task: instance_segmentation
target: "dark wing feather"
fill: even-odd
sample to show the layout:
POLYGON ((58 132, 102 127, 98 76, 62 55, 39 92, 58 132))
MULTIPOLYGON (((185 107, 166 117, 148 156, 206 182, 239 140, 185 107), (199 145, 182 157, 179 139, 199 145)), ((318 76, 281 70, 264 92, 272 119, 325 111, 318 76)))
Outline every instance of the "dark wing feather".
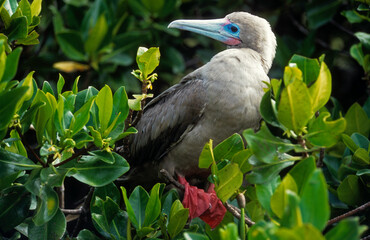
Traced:
POLYGON ((169 150, 181 141, 182 136, 192 128, 201 117, 205 104, 205 95, 202 80, 196 77, 187 76, 178 84, 173 86, 151 101, 144 109, 142 117, 136 126, 138 133, 132 136, 131 141, 131 165, 135 166, 150 161, 158 161, 167 154, 169 150))

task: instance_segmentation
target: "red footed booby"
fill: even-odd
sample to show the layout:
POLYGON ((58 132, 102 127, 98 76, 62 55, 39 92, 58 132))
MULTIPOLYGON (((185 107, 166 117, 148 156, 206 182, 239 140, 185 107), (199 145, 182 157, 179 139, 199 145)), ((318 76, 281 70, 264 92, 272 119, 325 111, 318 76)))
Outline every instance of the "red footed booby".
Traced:
POLYGON ((208 63, 184 77, 179 83, 173 86, 155 98, 144 108, 142 117, 136 126, 138 133, 130 138, 131 162, 132 170, 128 177, 133 177, 138 185, 149 186, 154 183, 160 181, 159 169, 165 169, 174 176, 178 174, 185 177, 190 181, 198 179, 204 181, 210 173, 209 169, 198 169, 198 160, 205 143, 212 139, 215 145, 235 133, 239 133, 248 128, 258 129, 261 117, 259 110, 260 101, 264 93, 264 82, 269 82, 268 73, 275 55, 276 43, 275 36, 268 22, 264 19, 245 12, 234 12, 221 19, 209 20, 177 20, 170 23, 168 27, 190 31, 210 37, 226 44, 227 49, 215 55, 208 63))

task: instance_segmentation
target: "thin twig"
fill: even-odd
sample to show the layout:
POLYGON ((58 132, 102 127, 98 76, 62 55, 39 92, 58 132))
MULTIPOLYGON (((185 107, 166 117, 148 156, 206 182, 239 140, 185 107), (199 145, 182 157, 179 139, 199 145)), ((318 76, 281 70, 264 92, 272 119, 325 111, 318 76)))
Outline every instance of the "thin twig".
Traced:
POLYGON ((81 207, 77 209, 65 209, 61 208, 61 211, 66 214, 78 215, 82 213, 82 207, 81 207))
POLYGON ((332 24, 339 29, 348 34, 352 36, 353 37, 355 37, 355 34, 351 31, 346 28, 343 27, 343 26, 332 19, 330 22, 332 24))
POLYGON ((91 149, 93 145, 88 146, 87 148, 83 149, 80 151, 72 155, 72 156, 65 160, 54 165, 54 167, 57 167, 67 163, 76 158, 82 155, 87 153, 89 149, 91 149))
MULTIPOLYGON (((224 205, 227 210, 235 217, 239 219, 241 218, 241 210, 238 208, 226 202, 225 201, 224 205)), ((245 223, 249 226, 251 226, 255 224, 255 222, 250 219, 246 216, 244 217, 245 223)))
POLYGON ((63 182, 59 188, 57 188, 57 189, 59 197, 59 207, 62 209, 66 208, 65 207, 65 189, 64 184, 63 182))
POLYGON ((363 211, 367 208, 370 207, 370 201, 366 203, 342 215, 336 217, 328 221, 327 226, 329 226, 333 224, 342 220, 343 219, 353 215, 361 211, 363 211))
MULTIPOLYGON (((308 148, 307 148, 305 140, 301 137, 303 136, 298 136, 297 140, 300 145, 306 150, 308 150, 308 148)), ((307 152, 303 152, 302 155, 303 153, 303 157, 308 158, 309 156, 307 152)))
POLYGON ((22 133, 21 129, 18 127, 15 128, 17 132, 20 137, 22 142, 25 146, 32 154, 43 167, 46 168, 47 166, 47 164, 43 162, 40 158, 35 152, 31 146, 29 145, 24 136, 22 133))

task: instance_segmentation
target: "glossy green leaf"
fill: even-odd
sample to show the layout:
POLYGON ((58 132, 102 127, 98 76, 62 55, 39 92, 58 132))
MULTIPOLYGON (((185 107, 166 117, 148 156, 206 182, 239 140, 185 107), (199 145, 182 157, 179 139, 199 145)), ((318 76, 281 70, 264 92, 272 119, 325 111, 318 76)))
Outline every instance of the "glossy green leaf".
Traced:
POLYGON ((280 122, 287 128, 294 131, 297 134, 301 134, 308 122, 312 117, 314 113, 311 103, 310 96, 307 86, 303 82, 299 80, 295 80, 285 88, 282 90, 281 97, 278 107, 278 118, 280 122))
POLYGON ((259 160, 264 163, 273 163, 278 161, 278 153, 284 153, 289 151, 295 148, 295 146, 287 140, 283 140, 271 134, 265 123, 262 123, 260 130, 256 134, 253 129, 248 129, 243 132, 243 135, 246 140, 249 147, 253 152, 258 159, 259 160))
POLYGON ((7 82, 8 82, 14 78, 16 74, 18 68, 18 64, 22 49, 23 48, 20 47, 16 48, 7 56, 6 61, 5 70, 2 77, 1 81, 2 83, 7 82))
POLYGON ((280 161, 282 162, 278 162, 271 164, 261 164, 263 165, 254 166, 251 173, 246 176, 246 180, 250 183, 255 184, 263 184, 270 181, 276 177, 280 172, 281 170, 290 166, 293 165, 294 161, 280 161))
POLYGON ((92 98, 82 106, 79 110, 75 112, 73 117, 71 121, 69 129, 72 130, 72 136, 79 132, 88 122, 90 117, 90 111, 92 107, 94 102, 94 98, 92 98))
POLYGON ((276 177, 272 180, 262 184, 256 184, 256 195, 259 202, 262 206, 268 213, 271 217, 272 216, 274 215, 271 208, 270 201, 271 203, 271 198, 273 194, 279 185, 280 183, 280 176, 274 176, 276 177))
POLYGON ((0 93, 0 129, 2 129, 6 128, 12 119, 15 113, 18 104, 21 100, 23 96, 27 91, 29 87, 19 87, 17 88, 12 89, 9 91, 4 91, 0 93))
POLYGON ((168 227, 167 227, 169 235, 170 235, 171 239, 172 239, 180 233, 185 226, 187 222, 189 214, 189 209, 185 209, 181 203, 180 200, 177 199, 172 205, 170 213, 168 227))
POLYGON ((199 168, 209 168, 212 163, 216 163, 215 162, 213 151, 213 140, 211 139, 204 145, 206 146, 204 146, 199 158, 199 162, 198 164, 199 168))
MULTIPOLYGON (((149 196, 147 192, 141 186, 137 186, 131 194, 129 198, 129 201, 132 207, 135 218, 137 221, 137 225, 136 225, 132 222, 134 226, 138 229, 143 227, 145 216, 145 209, 147 205, 149 198, 149 196)), ((132 221, 130 214, 129 212, 129 216, 132 221)))
POLYGON ((299 197, 300 196, 302 195, 303 188, 307 180, 315 170, 316 169, 316 165, 314 157, 310 157, 303 160, 302 160, 292 168, 289 172, 289 173, 293 178, 297 185, 299 197))
POLYGON ((84 230, 80 231, 77 237, 77 240, 100 240, 100 238, 90 231, 86 229, 82 229, 84 230))
POLYGON ((370 46, 370 34, 369 34, 365 32, 356 32, 354 35, 357 37, 364 46, 365 48, 369 48, 370 46))
POLYGON ((257 222, 264 219, 265 214, 266 212, 263 208, 260 202, 256 200, 250 200, 246 205, 245 209, 248 214, 248 215, 252 221, 257 222))
POLYGON ((98 187, 103 186, 113 181, 123 174, 129 170, 129 165, 125 159, 117 153, 113 153, 115 160, 113 164, 111 164, 101 161, 100 158, 93 156, 85 156, 78 161, 74 166, 72 170, 76 172, 73 177, 82 182, 91 186, 98 187))
POLYGON ((351 46, 350 51, 350 55, 358 62, 360 66, 365 67, 364 53, 363 52, 362 45, 363 44, 359 43, 351 46))
POLYGON ((14 186, 4 190, 4 191, 0 192, 0 220, 2 224, 0 224, 0 228, 4 233, 12 229, 16 226, 24 221, 28 215, 29 210, 31 203, 31 194, 27 191, 25 187, 21 186, 14 186))
POLYGON ((271 209, 279 218, 283 218, 284 211, 288 204, 288 197, 287 190, 289 190, 296 193, 298 192, 298 188, 293 178, 290 174, 287 174, 284 178, 271 197, 271 204, 270 202, 271 209))
POLYGON ((143 225, 146 226, 151 226, 156 220, 159 216, 161 212, 161 203, 159 194, 160 190, 160 185, 158 182, 151 190, 147 205, 146 204, 145 211, 145 216, 143 225))
POLYGON ((297 226, 291 229, 286 228, 282 228, 278 229, 274 235, 278 240, 309 240, 314 239, 321 240, 325 240, 325 239, 319 230, 312 225, 310 224, 302 224, 304 225, 297 226))
POLYGON ((113 99, 112 92, 109 86, 105 85, 99 92, 97 96, 95 101, 97 106, 98 106, 99 112, 100 132, 103 133, 108 126, 112 114, 113 108, 113 99))
POLYGON ((245 149, 237 153, 232 157, 231 161, 238 164, 240 169, 241 170, 243 174, 251 170, 253 165, 249 164, 248 160, 253 154, 251 150, 252 149, 245 149))
POLYGON ((36 136, 39 144, 41 145, 43 141, 43 137, 46 129, 46 126, 48 122, 51 117, 51 113, 53 112, 53 109, 51 104, 48 98, 45 93, 41 90, 39 89, 35 97, 31 106, 31 107, 36 104, 40 102, 45 104, 41 106, 37 109, 36 115, 34 120, 34 124, 36 131, 36 136))
POLYGON ((64 234, 66 230, 66 220, 64 215, 58 207, 56 213, 52 219, 46 223, 40 226, 35 225, 32 221, 28 228, 28 235, 29 239, 48 240, 56 240, 61 239, 64 234))
POLYGON ((26 17, 27 19, 28 25, 30 25, 32 20, 31 10, 31 6, 29 2, 27 1, 29 0, 22 0, 20 1, 19 1, 18 5, 18 9, 20 9, 22 13, 22 15, 26 17))
POLYGON ((354 23, 359 23, 363 21, 363 20, 355 10, 345 10, 347 11, 342 11, 341 14, 342 15, 346 17, 348 21, 349 22, 353 24, 354 23))
POLYGON ((287 202, 286 204, 281 222, 281 226, 291 228, 295 227, 303 225, 302 224, 302 218, 301 211, 299 207, 300 198, 298 197, 297 193, 288 189, 285 193, 286 195, 287 202))
POLYGON ((244 149, 244 143, 242 137, 238 134, 233 134, 233 135, 229 137, 216 146, 213 150, 215 161, 218 162, 224 159, 228 159, 229 160, 238 152, 244 149))
POLYGON ((328 194, 327 185, 323 174, 320 170, 316 169, 310 176, 303 187, 301 195, 300 207, 302 215, 302 219, 304 223, 310 223, 318 229, 323 230, 330 216, 330 210, 328 194))
POLYGON ((138 52, 137 63, 140 70, 141 70, 144 77, 145 78, 154 71, 155 68, 159 65, 159 61, 160 55, 159 48, 157 48, 153 47, 145 51, 145 49, 141 49, 139 48, 138 52), (140 54, 139 52, 140 50, 140 54))
POLYGON ((42 0, 33 0, 33 1, 31 5, 31 16, 38 16, 40 14, 42 6, 42 0))
POLYGON ((238 228, 236 224, 234 223, 230 223, 225 226, 225 227, 220 229, 220 234, 221 240, 236 239, 238 239, 238 228))
POLYGON ((284 74, 283 79, 285 86, 287 86, 293 82, 297 80, 298 81, 303 81, 302 71, 299 69, 295 63, 292 63, 287 66, 286 66, 284 70, 284 74))
POLYGON ((338 198, 343 202, 349 205, 354 206, 355 206, 361 203, 361 190, 360 186, 359 177, 355 175, 348 175, 342 182, 337 189, 338 198))
POLYGON ((112 152, 110 152, 103 150, 97 150, 89 152, 89 154, 94 156, 98 158, 102 161, 109 164, 113 164, 115 162, 115 158, 112 152))
POLYGON ((113 101, 113 112, 112 116, 110 120, 111 121, 120 113, 117 123, 118 124, 125 121, 129 113, 128 98, 127 94, 124 87, 122 86, 116 90, 114 94, 113 101))
POLYGON ((370 159, 369 152, 363 148, 358 148, 355 152, 353 156, 353 160, 358 164, 363 165, 369 165, 370 163, 370 159))
POLYGON ((349 240, 355 240, 359 239, 362 233, 366 230, 366 226, 360 226, 359 223, 359 218, 357 217, 354 217, 350 218, 346 218, 339 222, 335 227, 331 229, 325 234, 325 238, 328 240, 340 240, 344 239, 349 240))
POLYGON ((216 173, 219 180, 219 184, 215 187, 215 190, 219 199, 223 202, 227 201, 235 192, 241 186, 243 179, 243 175, 239 168, 238 164, 232 163, 230 163, 216 173))
POLYGON ((295 63, 297 66, 302 72, 302 76, 303 80, 307 85, 317 80, 318 76, 319 76, 320 68, 319 61, 318 63, 317 59, 313 59, 298 55, 292 55, 294 56, 290 59, 289 63, 295 63))
POLYGON ((62 93, 62 90, 65 84, 65 81, 62 75, 60 74, 59 73, 59 78, 57 82, 57 93, 58 95, 62 93))
POLYGON ((57 194, 50 186, 46 185, 41 185, 40 194, 40 198, 37 206, 36 213, 32 219, 36 226, 39 226, 43 225, 52 219, 57 212, 59 208, 59 199, 57 194))
POLYGON ((332 85, 331 80, 331 74, 327 66, 324 62, 321 62, 321 64, 318 77, 316 81, 308 89, 311 100, 313 113, 314 112, 315 112, 322 108, 328 102, 330 98, 332 85))
POLYGON ((305 137, 313 144, 317 146, 326 147, 330 147, 336 144, 340 138, 340 134, 345 131, 346 127, 346 120, 342 117, 336 120, 332 121, 328 121, 329 116, 330 118, 330 113, 324 112, 317 117, 309 127, 308 133, 305 137))
POLYGON ((11 30, 7 33, 8 39, 8 41, 11 42, 15 40, 27 38, 27 19, 25 16, 21 16, 13 19, 12 20, 8 29, 10 29, 11 30))
POLYGON ((260 110, 262 118, 268 123, 276 127, 282 127, 277 118, 277 113, 276 109, 275 102, 272 98, 271 100, 271 90, 270 90, 266 92, 263 97, 260 104, 260 110))
POLYGON ((122 186, 120 186, 123 198, 128 215, 131 222, 135 228, 139 228, 137 216, 136 218, 136 215, 132 205, 129 200, 127 196, 127 192, 125 188, 122 186))
POLYGON ((206 235, 198 233, 190 232, 185 232, 183 235, 185 240, 209 240, 209 239, 206 235))
POLYGON ((107 20, 105 16, 105 14, 101 14, 97 20, 94 27, 93 27, 89 30, 89 34, 87 39, 85 43, 84 42, 84 47, 85 51, 91 55, 93 54, 97 54, 97 51, 105 38, 108 31, 108 25, 107 20))
POLYGON ((98 197, 97 196, 94 200, 94 208, 95 212, 92 212, 92 218, 97 225, 99 226, 100 230, 105 231, 103 232, 109 233, 110 231, 110 226, 117 213, 120 211, 119 207, 111 198, 106 196, 104 200, 98 197))
POLYGON ((349 135, 350 135, 355 132, 357 132, 365 136, 369 136, 370 126, 370 121, 366 113, 358 103, 354 103, 348 110, 346 114, 345 113, 345 118, 347 123, 347 127, 345 133, 349 135))

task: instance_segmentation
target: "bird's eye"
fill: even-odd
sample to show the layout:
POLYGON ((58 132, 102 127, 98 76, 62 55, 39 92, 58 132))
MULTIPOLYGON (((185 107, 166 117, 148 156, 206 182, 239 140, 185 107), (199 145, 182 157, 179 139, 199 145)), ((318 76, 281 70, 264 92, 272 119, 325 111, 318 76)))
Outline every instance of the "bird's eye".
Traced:
POLYGON ((232 32, 236 33, 238 30, 239 29, 235 26, 231 26, 231 28, 230 28, 232 32))

